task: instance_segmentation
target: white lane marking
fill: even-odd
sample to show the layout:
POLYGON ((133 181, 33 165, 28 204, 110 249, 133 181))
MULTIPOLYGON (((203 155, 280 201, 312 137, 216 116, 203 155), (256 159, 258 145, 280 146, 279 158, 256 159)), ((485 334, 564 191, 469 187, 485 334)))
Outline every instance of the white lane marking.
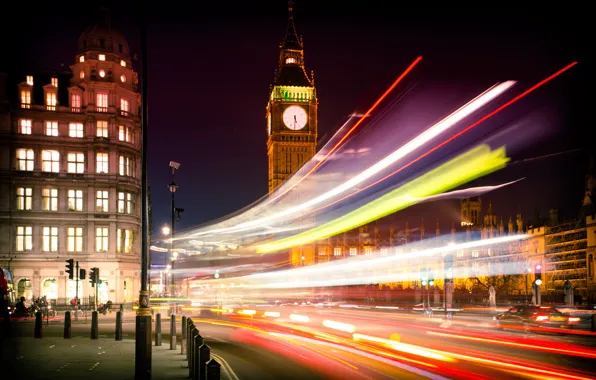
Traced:
POLYGON ((234 380, 239 380, 238 376, 236 374, 231 367, 227 362, 227 361, 217 354, 211 353, 211 356, 218 360, 227 374, 229 379, 234 380))
POLYGON ((205 340, 213 340, 219 342, 225 343, 229 343, 228 341, 215 337, 210 336, 208 337, 204 337, 205 340))
POLYGON ((50 349, 55 347, 55 345, 50 345, 49 347, 50 349))

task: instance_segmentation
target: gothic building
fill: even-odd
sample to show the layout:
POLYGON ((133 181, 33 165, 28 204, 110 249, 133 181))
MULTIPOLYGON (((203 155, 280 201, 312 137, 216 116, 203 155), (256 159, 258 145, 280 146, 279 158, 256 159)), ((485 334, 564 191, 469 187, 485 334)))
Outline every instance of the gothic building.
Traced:
MULTIPOLYGON (((27 73, 0 73, 0 233, 0 265, 12 271, 18 297, 34 298, 43 296, 63 302, 74 297, 76 292, 76 278, 70 279, 66 272, 66 260, 73 258, 81 269, 99 268, 100 284, 98 288, 98 301, 131 302, 139 290, 140 278, 140 192, 140 129, 139 116, 140 96, 137 90, 137 74, 133 69, 129 47, 123 35, 106 23, 87 28, 78 39, 78 50, 68 72, 43 74, 27 73)), ((83 299, 96 293, 87 280, 79 281, 78 296, 83 299)))
POLYGON ((270 193, 274 190, 314 156, 316 152, 318 121, 317 113, 318 103, 314 81, 314 73, 308 74, 305 69, 303 38, 298 37, 293 18, 293 11, 290 1, 288 26, 285 37, 280 46, 280 52, 278 66, 270 93, 266 110, 267 130, 268 180, 268 188, 270 193))

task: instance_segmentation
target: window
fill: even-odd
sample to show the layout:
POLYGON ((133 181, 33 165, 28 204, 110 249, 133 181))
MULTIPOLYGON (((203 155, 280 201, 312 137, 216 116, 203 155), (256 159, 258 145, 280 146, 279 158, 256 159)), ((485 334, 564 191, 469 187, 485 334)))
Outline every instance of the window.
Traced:
POLYGON ((134 177, 135 175, 135 170, 134 159, 131 158, 127 156, 120 156, 119 161, 119 174, 123 176, 129 176, 134 177))
POLYGON ((126 67, 126 61, 122 60, 121 59, 120 63, 122 67, 126 67))
POLYGON ((106 252, 108 249, 108 227, 97 227, 96 230, 96 248, 97 252, 106 252))
POLYGON ((456 254, 456 256, 462 258, 460 257, 464 257, 464 251, 462 250, 458 250, 456 254))
POLYGON ((475 250, 471 252, 471 256, 474 258, 478 258, 479 256, 479 251, 475 250))
POLYGON ((99 173, 108 173, 108 153, 97 153, 96 156, 96 172, 99 173))
POLYGON ((60 155, 58 151, 50 150, 42 150, 42 171, 46 172, 50 172, 59 173, 59 157, 60 155))
POLYGON ((108 136, 108 122, 106 121, 97 121, 96 124, 97 133, 97 137, 102 137, 107 138, 108 136))
POLYGON ((71 111, 74 112, 80 112, 81 110, 81 95, 79 94, 71 94, 71 111))
POLYGON ((84 173, 84 153, 68 153, 67 158, 67 169, 68 173, 84 173))
POLYGON ((82 252, 83 248, 83 227, 67 227, 67 252, 82 252))
MULTIPOLYGON (((108 95, 107 93, 103 93, 99 92, 101 93, 97 93, 97 108, 98 112, 107 112, 108 102, 108 95)), ((101 71, 100 74, 101 76, 101 71)))
POLYGON ((342 251, 341 247, 335 247, 333 253, 334 256, 340 256, 342 255, 342 251))
POLYGON ((43 188, 42 191, 42 209, 45 211, 57 211, 58 207, 58 190, 54 188, 43 188))
POLYGON ((43 226, 42 229, 42 252, 56 252, 58 249, 58 227, 47 227, 43 226))
POLYGON ((381 256, 387 256, 387 248, 381 248, 380 251, 381 256))
POLYGON ((105 72, 102 68, 99 72, 100 77, 103 78, 105 77, 105 72))
POLYGON ((34 171, 34 151, 31 149, 17 149, 16 152, 17 166, 17 170, 26 171, 34 171))
POLYGON ((32 188, 27 188, 19 187, 21 188, 17 188, 16 196, 17 196, 16 202, 16 206, 17 210, 31 210, 32 208, 32 192, 33 192, 32 188))
POLYGON ((129 101, 126 99, 121 99, 120 102, 121 103, 120 108, 121 112, 123 115, 127 115, 129 112, 129 101))
POLYGON ((121 76, 120 78, 122 83, 125 83, 126 81, 126 77, 125 75, 121 75, 121 76))
MULTIPOLYGON (((104 39, 100 39, 100 48, 104 48, 105 46, 105 41, 104 39)), ((103 59, 100 58, 100 60, 105 60, 105 55, 103 59)), ((100 57, 102 56, 101 54, 100 57)))
POLYGON ((20 119, 19 122, 19 132, 20 134, 24 134, 31 135, 32 133, 32 120, 28 119, 20 119))
POLYGON ((83 211, 83 191, 81 190, 69 189, 68 192, 68 210, 71 211, 83 211))
POLYGON ((57 100, 57 94, 54 92, 47 92, 46 95, 46 109, 49 110, 53 111, 56 110, 57 100))
POLYGON ((107 212, 109 211, 108 204, 108 191, 106 190, 98 190, 96 194, 96 211, 101 212, 107 212))
POLYGON ((51 82, 52 86, 53 86, 57 88, 58 86, 58 79, 56 78, 51 78, 51 82))
POLYGON ((133 230, 117 229, 117 252, 122 253, 132 253, 133 235, 133 230))
POLYGON ((84 79, 85 75, 84 71, 82 69, 80 72, 80 78, 83 79, 84 79))
POLYGON ((71 137, 80 138, 84 138, 83 125, 82 123, 70 123, 69 126, 69 136, 71 137))
POLYGON ((373 252, 372 247, 365 247, 364 249, 364 253, 367 257, 368 256, 372 255, 373 252))
POLYGON ((133 214, 134 212, 135 207, 134 201, 134 197, 132 193, 120 192, 118 194, 118 213, 133 214))
POLYGON ((297 63, 297 62, 296 58, 290 57, 288 58, 286 58, 285 63, 288 64, 293 64, 297 63))
POLYGON ((33 80, 33 76, 28 76, 30 75, 26 76, 26 83, 31 86, 33 86, 34 82, 33 80))
POLYGON ((50 136, 58 136, 58 122, 54 121, 46 121, 45 126, 45 135, 50 136))
POLYGON ((131 127, 121 126, 123 125, 119 126, 119 139, 120 141, 131 142, 133 141, 132 136, 132 129, 131 127))
POLYGON ((85 58, 83 55, 79 57, 79 62, 81 63, 85 62, 85 58))
POLYGON ((353 247, 349 249, 349 255, 352 256, 356 256, 357 254, 357 248, 353 247))
POLYGON ((105 61, 105 55, 103 54, 99 54, 99 60, 101 61, 105 61))
POLYGON ((30 108, 31 104, 31 92, 28 90, 21 90, 20 94, 21 96, 21 107, 24 108, 30 108))
POLYGON ((32 226, 17 226, 16 231, 16 251, 28 251, 32 250, 32 226))
POLYGON ((319 247, 319 256, 326 256, 326 249, 325 247, 321 247, 320 249, 319 247))

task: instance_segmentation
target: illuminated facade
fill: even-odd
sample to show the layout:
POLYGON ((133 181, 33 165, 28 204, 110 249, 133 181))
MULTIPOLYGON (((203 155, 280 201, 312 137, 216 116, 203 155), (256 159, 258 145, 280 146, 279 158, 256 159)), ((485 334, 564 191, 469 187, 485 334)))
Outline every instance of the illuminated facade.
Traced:
POLYGON ((87 278, 79 283, 79 298, 85 299, 96 294, 88 279, 90 268, 99 267, 101 284, 98 288, 99 302, 131 302, 139 290, 141 261, 140 250, 140 160, 141 138, 139 116, 140 96, 137 90, 137 75, 132 68, 129 47, 123 35, 105 25, 97 25, 86 30, 78 39, 78 52, 69 72, 44 75, 25 74, 12 76, 2 75, 0 84, 4 89, 0 94, 0 233, 0 262, 13 273, 17 295, 29 298, 46 297, 62 303, 75 297, 76 281, 68 279, 64 261, 73 258, 87 272, 87 278))
POLYGON ((270 193, 274 190, 314 156, 316 152, 318 121, 317 111, 318 103, 315 89, 313 72, 309 76, 305 70, 303 44, 296 32, 291 8, 290 6, 288 28, 281 46, 279 61, 266 110, 267 134, 268 174, 268 189, 270 193))

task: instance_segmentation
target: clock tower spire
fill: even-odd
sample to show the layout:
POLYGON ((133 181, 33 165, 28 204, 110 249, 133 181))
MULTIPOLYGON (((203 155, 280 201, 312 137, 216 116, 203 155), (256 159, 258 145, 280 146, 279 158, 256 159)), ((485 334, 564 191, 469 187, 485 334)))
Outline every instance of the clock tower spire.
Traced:
POLYGON ((316 152, 318 121, 317 116, 318 102, 315 89, 313 73, 309 76, 305 68, 303 42, 296 32, 293 15, 293 1, 288 1, 289 16, 286 34, 280 46, 280 53, 278 65, 271 90, 266 110, 267 128, 268 178, 268 188, 270 193, 274 190, 314 156, 316 152))

